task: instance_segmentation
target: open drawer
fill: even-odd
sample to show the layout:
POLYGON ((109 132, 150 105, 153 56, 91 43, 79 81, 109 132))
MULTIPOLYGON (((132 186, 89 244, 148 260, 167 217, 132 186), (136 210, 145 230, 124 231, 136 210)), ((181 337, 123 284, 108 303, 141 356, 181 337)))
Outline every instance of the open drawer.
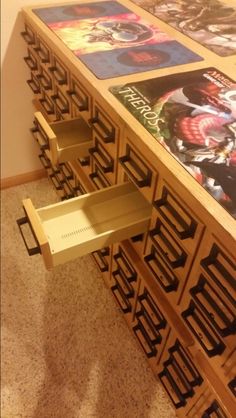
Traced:
POLYGON ((151 206, 132 183, 127 182, 123 184, 113 186, 74 198, 38 209, 35 209, 30 199, 23 200, 23 204, 26 215, 25 217, 17 220, 20 230, 28 251, 29 255, 40 253, 42 254, 46 268, 50 269, 55 266, 89 253, 108 246, 113 243, 123 240, 142 233, 147 230, 151 214, 151 206), (33 248, 29 248, 29 243, 26 237, 24 224, 29 224, 35 238, 37 246, 33 248))
POLYGON ((92 133, 91 129, 82 118, 48 123, 41 112, 35 112, 34 126, 31 130, 41 149, 45 150, 48 157, 54 165, 85 156, 89 154, 88 150, 93 145, 92 138, 92 133))

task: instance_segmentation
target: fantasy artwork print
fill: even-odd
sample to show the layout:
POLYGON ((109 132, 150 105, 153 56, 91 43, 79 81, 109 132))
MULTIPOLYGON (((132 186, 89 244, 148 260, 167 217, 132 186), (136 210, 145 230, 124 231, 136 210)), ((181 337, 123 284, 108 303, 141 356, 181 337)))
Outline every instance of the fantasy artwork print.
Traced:
POLYGON ((236 217, 236 82, 214 68, 208 68, 184 73, 174 74, 119 86, 110 87, 111 92, 156 139, 171 153, 206 190, 230 212, 232 216, 236 217))
POLYGON ((220 56, 230 56, 236 53, 236 2, 234 7, 218 0, 197 0, 193 1, 187 0, 132 0, 133 2, 157 17, 214 52, 220 56))
POLYGON ((103 1, 105 2, 80 4, 34 9, 33 11, 66 45, 98 78, 104 79, 171 66, 201 61, 202 58, 178 42, 172 39, 164 32, 157 27, 149 23, 116 1, 103 1))

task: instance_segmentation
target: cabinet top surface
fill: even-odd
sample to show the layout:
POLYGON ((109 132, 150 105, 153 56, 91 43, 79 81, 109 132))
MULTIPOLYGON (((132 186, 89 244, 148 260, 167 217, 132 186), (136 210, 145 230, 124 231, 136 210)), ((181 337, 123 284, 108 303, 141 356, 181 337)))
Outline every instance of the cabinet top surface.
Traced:
MULTIPOLYGON (((190 188, 200 192, 199 183, 232 215, 236 214, 236 85, 235 79, 236 69, 236 9, 234 0, 225 2, 214 0, 205 8, 205 1, 200 1, 195 5, 185 0, 168 2, 164 1, 141 0, 121 1, 71 2, 65 4, 24 7, 23 12, 28 22, 37 27, 39 33, 73 71, 83 78, 94 91, 94 99, 100 99, 135 133, 139 135, 148 147, 169 164, 172 172, 177 174, 184 166, 195 180, 186 175, 188 184, 197 185, 190 188)), ((219 214, 224 213, 220 207, 219 214)), ((209 193, 205 193, 206 200, 209 193)), ((210 196, 210 202, 214 203, 210 196)))

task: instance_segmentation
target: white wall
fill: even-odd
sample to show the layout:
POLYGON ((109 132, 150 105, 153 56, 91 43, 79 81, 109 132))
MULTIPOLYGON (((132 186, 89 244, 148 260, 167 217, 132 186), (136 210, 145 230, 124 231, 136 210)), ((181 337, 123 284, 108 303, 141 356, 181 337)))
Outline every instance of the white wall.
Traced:
MULTIPOLYGON (((33 0, 2 0, 1 9, 1 19, 2 23, 1 28, 1 36, 2 40, 1 45, 2 85, 2 118, 1 141, 1 175, 2 179, 34 171, 42 168, 37 156, 39 151, 29 131, 32 124, 34 109, 32 105, 33 94, 26 82, 29 77, 29 71, 22 57, 26 55, 26 45, 20 33, 23 29, 23 24, 20 9, 25 6, 34 4, 33 0)), ((44 0, 35 0, 36 5, 48 3, 44 0)), ((49 0, 48 4, 58 3, 58 0, 49 0)))

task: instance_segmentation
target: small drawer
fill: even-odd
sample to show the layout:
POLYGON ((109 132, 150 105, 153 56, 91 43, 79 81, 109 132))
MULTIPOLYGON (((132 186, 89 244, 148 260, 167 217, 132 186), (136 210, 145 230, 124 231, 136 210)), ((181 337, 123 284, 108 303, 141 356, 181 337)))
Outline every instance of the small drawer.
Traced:
POLYGON ((57 110, 59 114, 63 116, 67 114, 68 116, 70 113, 70 104, 68 99, 58 87, 55 87, 55 89, 54 93, 51 97, 56 106, 56 110, 57 110))
POLYGON ((141 324, 143 330, 144 328, 146 335, 147 335, 150 342, 155 345, 158 344, 160 344, 162 340, 162 337, 158 329, 157 330, 155 326, 154 328, 153 322, 150 319, 150 318, 146 313, 144 310, 141 310, 135 314, 135 318, 137 318, 138 322, 138 324, 141 324))
POLYGON ((172 235, 186 248, 188 252, 194 254, 201 238, 204 226, 186 203, 181 195, 179 196, 164 180, 160 179, 158 188, 155 196, 153 205, 157 210, 157 217, 160 217, 167 226, 172 235))
POLYGON ((132 307, 130 301, 125 296, 122 290, 119 286, 118 284, 111 286, 111 290, 118 304, 118 305, 124 314, 127 314, 131 312, 132 311, 132 307))
POLYGON ((126 254, 123 250, 121 246, 118 246, 118 252, 115 253, 113 257, 119 270, 121 270, 123 274, 128 282, 136 281, 137 277, 137 273, 133 266, 131 261, 128 258, 126 254))
POLYGON ((119 158, 120 163, 124 169, 130 179, 140 188, 146 187, 150 187, 152 178, 152 171, 144 161, 141 155, 139 156, 133 149, 129 144, 126 144, 126 150, 125 155, 119 158))
POLYGON ((134 289, 132 285, 126 278, 123 273, 121 269, 117 269, 117 270, 112 272, 112 275, 116 284, 117 284, 122 291, 125 296, 126 299, 129 299, 134 297, 134 289))
POLYGON ((144 259, 147 264, 148 268, 151 270, 152 274, 161 286, 167 293, 176 291, 178 288, 179 280, 172 269, 169 266, 154 246, 148 239, 148 243, 147 254, 144 259))
POLYGON ((108 259, 110 256, 110 248, 108 247, 106 247, 102 249, 94 252, 92 252, 92 255, 101 272, 107 272, 109 269, 109 263, 108 259))
POLYGON ((33 30, 29 25, 25 23, 25 27, 23 32, 21 32, 21 34, 23 38, 28 45, 34 45, 36 41, 36 35, 33 30))
POLYGON ((52 116, 55 121, 56 116, 56 112, 55 105, 51 98, 47 95, 46 91, 43 91, 42 97, 43 98, 39 99, 40 106, 42 107, 42 111, 51 119, 52 116))
POLYGON ((199 309, 194 302, 195 301, 190 301, 188 309, 182 312, 182 316, 188 326, 203 349, 206 354, 210 357, 212 357, 220 354, 224 351, 226 347, 224 343, 220 338, 211 324, 203 315, 199 309))
MULTIPOLYGON (((94 251, 96 251, 106 246, 126 239, 136 234, 141 233, 147 228, 151 212, 151 207, 131 183, 126 183, 121 185, 112 186, 108 188, 90 193, 62 202, 39 209, 35 209, 30 199, 23 200, 23 204, 26 214, 25 218, 17 221, 19 226, 26 223, 30 224, 38 241, 37 248, 38 252, 42 253, 46 267, 50 268, 94 251)), ((62 188, 60 183, 54 186, 62 188)), ((56 181, 54 176, 51 181, 56 181)), ((27 249, 30 255, 31 249, 27 249)))
POLYGON ((166 319, 164 317, 162 313, 156 304, 150 293, 145 286, 144 287, 139 293, 138 297, 138 301, 136 309, 137 313, 141 310, 145 315, 154 328, 154 329, 159 330, 165 329, 167 325, 166 319))
POLYGON ((151 341, 149 337, 147 332, 145 330, 142 323, 138 320, 138 324, 133 327, 133 331, 138 340, 146 355, 149 358, 156 356, 157 352, 157 348, 156 347, 151 341))
POLYGON ((70 164, 65 163, 61 163, 60 166, 60 168, 64 175, 65 179, 70 180, 72 180, 74 177, 73 171, 72 170, 69 165, 70 164))
POLYGON ((35 95, 40 94, 41 92, 41 88, 38 78, 35 74, 31 72, 31 78, 27 80, 27 83, 35 95))
POLYGON ((94 169, 93 171, 89 176, 91 179, 96 188, 100 190, 101 189, 108 187, 111 185, 109 181, 98 167, 95 163, 94 165, 94 169))
POLYGON ((48 47, 44 41, 38 37, 37 38, 37 42, 35 47, 34 48, 35 51, 40 59, 41 63, 46 64, 50 64, 51 56, 49 47, 48 47))
POLYGON ((181 344, 177 338, 174 344, 174 345, 167 349, 170 354, 170 356, 174 361, 175 363, 182 372, 184 374, 185 378, 191 386, 193 389, 195 386, 199 386, 202 384, 203 380, 200 374, 192 361, 189 356, 186 352, 181 344))
POLYGON ((76 196, 75 192, 73 188, 67 180, 64 180, 62 186, 63 184, 64 196, 63 195, 62 200, 69 199, 70 199, 76 196))
POLYGON ((186 405, 186 400, 178 386, 174 378, 170 373, 167 368, 164 368, 162 372, 158 374, 160 380, 171 400, 176 409, 177 409, 186 405))
POLYGON ((85 122, 81 118, 72 120, 48 123, 40 112, 35 112, 34 127, 32 130, 34 136, 41 147, 47 150, 46 153, 51 162, 56 165, 60 163, 72 160, 88 153, 88 149, 90 148, 92 143, 91 134, 91 130, 85 122))
POLYGON ((227 418, 227 416, 224 412, 219 404, 215 399, 210 406, 205 410, 201 416, 201 418, 227 418))
POLYGON ((236 264, 232 257, 231 259, 228 254, 217 245, 217 243, 213 243, 209 252, 208 256, 201 260, 201 266, 223 291, 227 293, 228 298, 236 300, 236 264))
POLYGON ((100 136, 101 140, 105 143, 114 143, 116 140, 118 136, 118 129, 115 125, 109 118, 103 110, 101 110, 95 103, 93 111, 93 115, 90 121, 92 125, 95 132, 100 136))
POLYGON ((194 391, 192 386, 189 382, 182 370, 179 366, 178 364, 172 356, 170 356, 168 360, 164 362, 164 367, 175 382, 182 397, 186 399, 193 396, 194 395, 194 391))
POLYGON ((51 76, 46 69, 44 69, 41 65, 39 68, 39 73, 38 71, 37 77, 41 86, 43 90, 52 90, 53 86, 53 82, 51 76))
POLYGON ((184 250, 180 245, 177 240, 174 239, 170 232, 162 222, 160 219, 157 219, 155 226, 156 227, 148 232, 152 240, 155 247, 162 256, 166 262, 173 268, 171 269, 176 269, 180 267, 184 268, 186 262, 187 256, 186 252, 184 250))
POLYGON ((94 147, 90 148, 89 151, 90 154, 96 162, 99 167, 102 171, 104 173, 114 173, 114 160, 105 149, 101 144, 99 140, 95 137, 95 143, 94 147))
POLYGON ((49 70, 53 75, 54 80, 61 86, 64 85, 68 85, 69 81, 69 75, 68 70, 60 60, 54 55, 52 58, 52 65, 49 69, 49 70))
POLYGON ((84 117, 87 121, 91 118, 92 106, 92 100, 90 95, 81 83, 76 79, 72 77, 70 89, 69 88, 68 93, 71 98, 71 99, 76 107, 77 110, 83 114, 83 119, 84 117))
POLYGON ((40 161, 42 165, 46 170, 50 170, 51 168, 51 163, 49 159, 47 157, 45 153, 46 152, 42 152, 39 156, 40 161))
POLYGON ((236 331, 236 303, 234 299, 229 295, 225 292, 223 287, 219 287, 212 281, 210 282, 201 274, 197 284, 190 289, 190 293, 195 301, 201 309, 204 314, 208 319, 220 335, 223 337, 227 336, 231 334, 234 335, 236 331))
POLYGON ((38 62, 37 58, 34 53, 29 47, 27 50, 28 52, 28 54, 25 58, 24 56, 24 60, 27 65, 32 72, 37 71, 38 71, 38 62))

